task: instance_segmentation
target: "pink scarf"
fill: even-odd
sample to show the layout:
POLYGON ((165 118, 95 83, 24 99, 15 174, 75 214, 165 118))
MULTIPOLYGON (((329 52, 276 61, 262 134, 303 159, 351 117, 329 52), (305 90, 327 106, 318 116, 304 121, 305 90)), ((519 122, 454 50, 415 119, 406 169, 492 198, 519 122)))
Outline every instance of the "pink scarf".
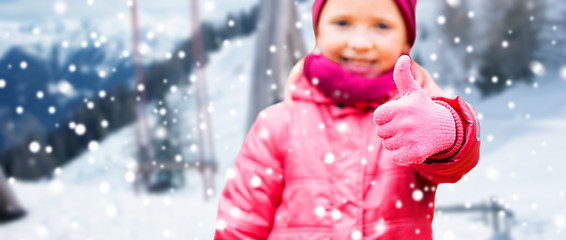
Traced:
POLYGON ((393 69, 382 74, 374 78, 368 79, 345 70, 338 64, 327 59, 321 54, 316 54, 310 53, 305 59, 303 71, 306 78, 326 96, 338 104, 351 105, 359 103, 378 103, 387 100, 389 94, 396 86, 393 79, 393 69))

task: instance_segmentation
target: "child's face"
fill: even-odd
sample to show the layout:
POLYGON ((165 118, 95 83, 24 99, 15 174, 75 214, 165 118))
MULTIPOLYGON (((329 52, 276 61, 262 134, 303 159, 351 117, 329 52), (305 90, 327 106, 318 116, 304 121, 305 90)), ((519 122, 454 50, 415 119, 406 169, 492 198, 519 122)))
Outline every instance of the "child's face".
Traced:
POLYGON ((409 53, 410 47, 408 42, 406 29, 403 18, 394 0, 327 0, 321 12, 316 38, 316 45, 322 49, 323 56, 339 64, 345 69, 353 73, 369 78, 375 77, 393 68, 396 61, 403 53, 409 53))

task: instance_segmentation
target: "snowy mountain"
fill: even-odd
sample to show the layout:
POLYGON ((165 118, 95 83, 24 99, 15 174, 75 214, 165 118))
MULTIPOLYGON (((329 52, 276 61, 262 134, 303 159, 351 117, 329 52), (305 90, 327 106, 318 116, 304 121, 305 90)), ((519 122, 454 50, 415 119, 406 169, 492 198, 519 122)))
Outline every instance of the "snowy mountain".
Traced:
MULTIPOLYGON (((9 239, 33 238, 46 239, 73 239, 77 238, 108 239, 211 239, 215 219, 216 197, 209 202, 203 202, 201 180, 196 170, 187 170, 187 186, 179 191, 161 195, 150 195, 142 191, 138 196, 134 195, 132 179, 135 168, 135 153, 134 124, 114 134, 98 144, 96 150, 87 151, 63 168, 57 169, 55 179, 41 183, 23 183, 14 181, 13 186, 17 196, 29 212, 29 216, 20 221, 4 226, 0 226, 0 232, 9 239), (31 227, 32 231, 23 231, 31 227), (45 204, 53 206, 47 208, 45 204)), ((209 80, 211 103, 214 107, 212 119, 214 124, 218 159, 220 163, 220 169, 216 181, 218 191, 222 189, 225 179, 224 174, 231 166, 245 135, 244 131, 248 91, 251 69, 251 61, 242 63, 241 59, 251 59, 255 37, 236 40, 220 52, 213 54, 206 72, 209 80)), ((178 109, 180 122, 186 122, 190 127, 196 121, 194 99, 182 100, 185 90, 171 91, 168 98, 179 99, 173 107, 178 109)), ((155 115, 152 115, 151 122, 155 123, 155 115)))
MULTIPOLYGON (((47 139, 61 125, 73 120, 88 103, 98 104, 99 94, 112 96, 119 86, 133 89, 132 68, 130 11, 131 1, 116 5, 111 1, 100 1, 72 2, 57 1, 53 3, 43 2, 35 5, 26 0, 0 2, 0 9, 7 14, 0 16, 0 39, 4 43, 0 47, 0 79, 4 84, 0 89, 0 120, 8 124, 0 127, 0 155, 6 150, 14 148, 31 139, 47 139)), ((146 70, 149 74, 145 79, 150 89, 164 78, 171 77, 171 81, 180 81, 179 72, 189 71, 190 52, 185 49, 189 46, 190 28, 189 1, 181 3, 177 1, 144 1, 138 5, 141 40, 139 48, 146 70)), ((212 30, 217 30, 217 39, 208 40, 209 45, 220 45, 215 42, 243 33, 233 31, 225 33, 220 32, 227 27, 226 19, 231 16, 242 17, 244 13, 248 14, 257 1, 241 1, 237 2, 223 1, 201 1, 201 19, 208 22, 212 30)), ((149 99, 153 98, 156 93, 148 91, 149 99)), ((213 48, 205 45, 209 52, 213 48)))

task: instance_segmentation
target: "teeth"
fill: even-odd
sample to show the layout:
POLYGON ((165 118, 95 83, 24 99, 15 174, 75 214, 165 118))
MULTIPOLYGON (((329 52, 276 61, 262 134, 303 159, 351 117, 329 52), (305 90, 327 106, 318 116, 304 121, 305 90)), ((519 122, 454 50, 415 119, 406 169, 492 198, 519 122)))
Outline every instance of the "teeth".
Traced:
POLYGON ((368 66, 372 64, 372 61, 366 60, 358 60, 350 59, 346 59, 347 62, 352 65, 361 66, 368 66))

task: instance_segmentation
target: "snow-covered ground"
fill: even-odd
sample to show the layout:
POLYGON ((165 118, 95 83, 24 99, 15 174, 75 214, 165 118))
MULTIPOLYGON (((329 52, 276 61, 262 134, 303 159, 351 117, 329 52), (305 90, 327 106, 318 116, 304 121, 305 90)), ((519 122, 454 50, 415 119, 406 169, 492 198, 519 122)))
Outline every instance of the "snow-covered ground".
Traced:
MULTIPOLYGON (((63 168, 55 180, 38 184, 16 182, 12 184, 17 196, 29 212, 27 217, 11 224, 0 226, 1 239, 212 239, 216 211, 217 195, 209 202, 204 203, 200 179, 196 171, 188 171, 188 187, 178 192, 160 195, 134 194, 130 183, 126 180, 133 153, 133 127, 128 127, 100 143, 98 151, 85 153, 70 165, 63 168)), ((566 144, 566 107, 563 103, 565 99, 566 82, 554 76, 542 76, 536 88, 532 85, 518 85, 501 95, 482 101, 472 102, 480 114, 482 129, 482 153, 479 165, 459 183, 443 185, 438 189, 437 206, 472 204, 486 202, 495 196, 515 213, 515 223, 512 229, 512 239, 564 239, 566 223, 566 188, 563 184, 566 179, 566 160, 562 152, 566 144)), ((250 47, 254 41, 254 37, 241 39, 241 46, 234 45, 212 57, 212 64, 208 69, 215 109, 213 116, 216 131, 219 156, 223 161, 220 167, 220 174, 225 172, 236 155, 244 135, 243 129, 249 79, 245 79, 252 67, 247 63, 240 63, 231 56, 251 57, 250 47)), ((460 214, 443 213, 434 217, 435 239, 489 239, 492 233, 490 227, 482 222, 482 215, 478 213, 460 214)), ((225 179, 223 173, 217 177, 217 190, 221 189, 225 179)), ((190 105, 184 103, 187 117, 192 111, 190 105)))
MULTIPOLYGON (((515 213, 515 221, 512 231, 512 239, 566 239, 566 186, 566 158, 563 153, 566 146, 566 109, 565 102, 566 81, 558 76, 550 74, 546 76, 540 76, 538 82, 531 85, 519 85, 501 95, 473 103, 482 118, 481 123, 482 150, 479 164, 459 183, 439 186, 436 205, 473 204, 488 202, 493 196, 515 213)), ((478 228, 483 229, 480 214, 436 215, 435 226, 437 239, 442 239, 446 236, 454 236, 445 239, 478 239, 472 230, 478 228)))
MULTIPOLYGON (((218 193, 208 202, 204 201, 201 178, 196 170, 187 171, 187 186, 181 191, 158 195, 151 195, 142 191, 136 196, 131 180, 133 175, 135 150, 134 133, 135 129, 133 125, 119 131, 98 144, 98 150, 86 152, 56 172, 57 176, 54 180, 40 183, 24 183, 11 180, 11 184, 17 196, 30 214, 23 219, 0 227, 0 239, 94 239, 211 239, 213 234, 218 193)), ((243 140, 251 69, 251 63, 240 59, 251 59, 255 40, 254 36, 244 38, 235 40, 219 52, 211 56, 211 64, 207 68, 210 95, 214 109, 212 116, 216 139, 217 158, 220 162, 220 174, 216 179, 217 191, 221 190, 225 181, 224 173, 235 157, 243 140)), ((194 122, 195 110, 193 97, 184 100, 172 92, 169 97, 182 99, 170 105, 180 111, 182 121, 194 122)), ((184 91, 175 91, 179 94, 184 91)))
MULTIPOLYGON (((0 226, 0 239, 18 240, 39 239, 213 239, 218 193, 208 202, 203 201, 202 186, 198 172, 194 170, 187 171, 187 186, 180 191, 157 195, 150 195, 143 192, 136 196, 130 183, 134 151, 134 126, 125 128, 100 142, 97 151, 86 152, 71 163, 59 170, 55 180, 39 183, 9 182, 28 214, 24 219, 0 226)), ((484 100, 465 95, 461 96, 472 103, 480 115, 482 146, 480 163, 463 180, 455 184, 441 185, 438 190, 436 205, 441 206, 475 204, 489 201, 494 197, 515 213, 515 220, 511 233, 514 240, 546 239, 566 239, 566 186, 566 160, 561 151, 566 147, 566 111, 565 98, 566 82, 560 76, 549 73, 538 77, 536 85, 513 84, 504 94, 484 100)), ((255 38, 252 36, 233 41, 211 57, 211 63, 207 68, 210 95, 214 109, 212 117, 216 140, 216 148, 220 166, 216 181, 216 190, 220 192, 225 182, 225 172, 231 165, 243 140, 252 63, 242 59, 252 59, 255 38)), ((490 226, 482 223, 482 215, 477 213, 461 214, 442 213, 435 215, 434 226, 436 240, 466 240, 489 239, 492 235, 490 226)), ((178 108, 183 120, 194 121, 194 104, 190 99, 177 101, 170 107, 178 108)), ((310 14, 300 15, 304 28, 310 28, 310 14)))

